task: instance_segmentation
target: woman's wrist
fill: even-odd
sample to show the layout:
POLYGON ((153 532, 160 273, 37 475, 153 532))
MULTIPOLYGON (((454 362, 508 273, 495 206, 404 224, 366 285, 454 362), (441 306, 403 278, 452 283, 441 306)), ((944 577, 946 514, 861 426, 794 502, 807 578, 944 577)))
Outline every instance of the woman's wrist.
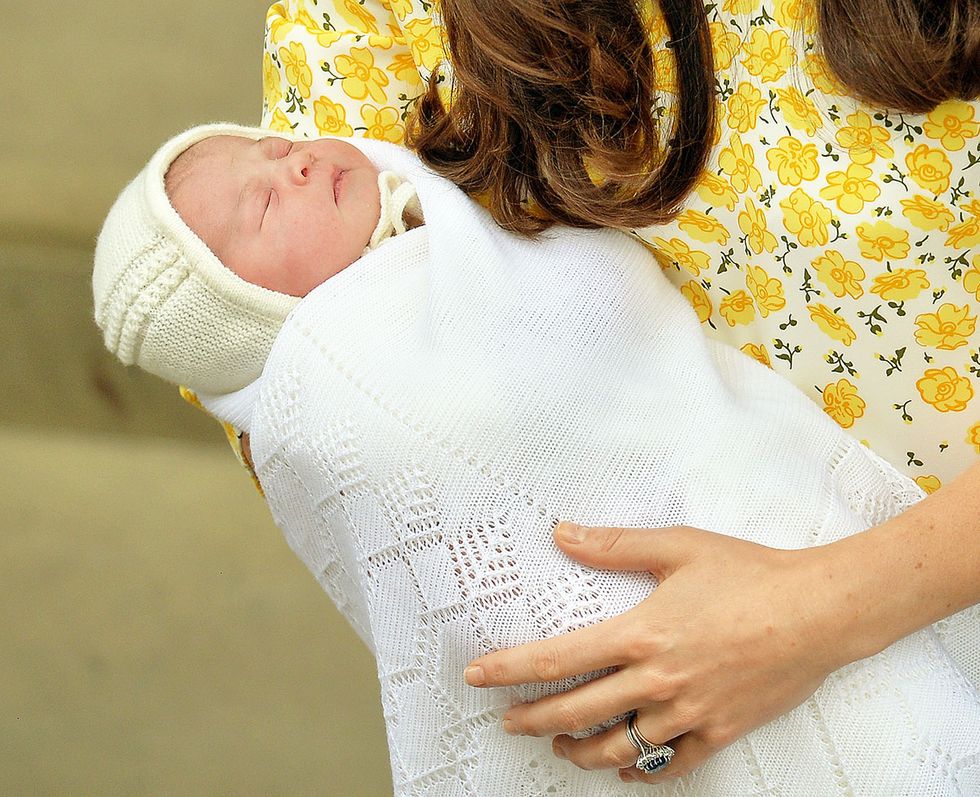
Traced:
POLYGON ((828 674, 852 662, 875 654, 893 642, 883 630, 875 605, 878 586, 870 579, 862 562, 865 555, 862 542, 853 536, 837 542, 813 548, 785 551, 795 573, 790 575, 790 582, 796 585, 795 595, 786 596, 790 606, 797 604, 797 614, 801 617, 798 644, 806 646, 815 660, 828 674))
POLYGON ((837 668, 876 654, 915 629, 906 627, 900 620, 900 601, 894 598, 895 585, 890 582, 891 576, 875 564, 881 543, 870 529, 861 533, 818 548, 818 587, 827 597, 828 610, 823 617, 823 636, 833 648, 832 657, 837 668))
POLYGON ((826 590, 834 610, 825 616, 824 626, 835 627, 840 665, 876 654, 899 639, 980 601, 980 480, 980 465, 973 467, 935 493, 884 524, 816 549, 817 588, 826 590))

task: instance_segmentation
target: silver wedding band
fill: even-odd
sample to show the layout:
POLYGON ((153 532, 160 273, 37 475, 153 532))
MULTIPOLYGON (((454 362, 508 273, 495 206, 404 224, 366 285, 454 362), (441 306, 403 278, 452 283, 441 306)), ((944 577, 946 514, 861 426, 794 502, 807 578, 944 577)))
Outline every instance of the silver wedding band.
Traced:
POLYGON ((668 745, 660 744, 653 744, 642 735, 636 726, 636 714, 632 713, 626 721, 626 735, 631 744, 640 751, 635 763, 637 769, 647 774, 653 774, 662 770, 667 767, 675 754, 675 750, 668 745))

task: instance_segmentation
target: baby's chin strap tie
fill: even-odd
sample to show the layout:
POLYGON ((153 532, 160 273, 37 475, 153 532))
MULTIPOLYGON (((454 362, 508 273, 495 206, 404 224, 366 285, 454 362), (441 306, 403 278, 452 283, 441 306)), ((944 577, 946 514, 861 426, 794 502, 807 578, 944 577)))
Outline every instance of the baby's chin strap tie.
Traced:
POLYGON ((391 171, 384 171, 379 174, 378 181, 380 200, 380 214, 379 221, 369 241, 366 251, 372 251, 384 241, 422 223, 422 214, 415 187, 405 179, 391 171))

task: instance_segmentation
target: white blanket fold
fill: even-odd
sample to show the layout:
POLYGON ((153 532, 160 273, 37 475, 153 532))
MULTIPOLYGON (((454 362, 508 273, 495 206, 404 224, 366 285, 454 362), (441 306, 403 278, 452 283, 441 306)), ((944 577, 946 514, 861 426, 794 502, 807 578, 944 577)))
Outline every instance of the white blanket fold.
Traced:
MULTIPOLYGON (((480 691, 463 685, 462 668, 475 655, 590 624, 623 611, 648 594, 654 582, 643 575, 593 571, 569 561, 553 545, 550 532, 558 518, 592 524, 649 527, 686 524, 785 548, 819 545, 878 523, 920 498, 918 488, 847 435, 795 388, 750 358, 706 339, 693 312, 641 245, 617 231, 556 230, 533 242, 501 232, 480 208, 400 149, 364 141, 368 156, 416 184, 426 224, 390 240, 309 294, 288 318, 265 368, 251 420, 252 453, 271 508, 288 541, 376 655, 397 795, 605 795, 662 793, 649 787, 625 787, 612 772, 584 772, 551 757, 549 740, 507 737, 499 728, 500 713, 515 699, 530 699, 568 685, 480 691)), ((698 795, 980 794, 980 702, 932 630, 927 630, 835 674, 804 705, 732 746, 666 793, 698 795)))

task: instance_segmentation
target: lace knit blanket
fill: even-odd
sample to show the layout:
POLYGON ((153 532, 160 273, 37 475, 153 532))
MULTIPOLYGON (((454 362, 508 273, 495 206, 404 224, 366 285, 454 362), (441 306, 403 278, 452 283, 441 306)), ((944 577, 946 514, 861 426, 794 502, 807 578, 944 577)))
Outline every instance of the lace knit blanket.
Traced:
POLYGON ((785 548, 819 545, 885 519, 922 496, 917 487, 846 435, 797 390, 751 358, 706 340, 691 308, 666 281, 648 251, 621 232, 561 229, 532 242, 499 231, 483 210, 397 148, 363 142, 369 156, 415 183, 427 224, 391 239, 308 295, 290 316, 266 365, 251 420, 252 452, 271 510, 288 541, 376 656, 396 795, 699 795, 980 795, 980 701, 931 628, 834 674, 806 704, 726 749, 698 771, 663 789, 622 785, 613 771, 584 772, 551 756, 549 739, 511 738, 500 731, 500 714, 512 703, 568 687, 570 683, 479 691, 463 684, 462 669, 474 655, 567 631, 623 612, 656 586, 644 575, 592 571, 567 559, 553 545, 550 532, 557 520, 645 527, 687 524, 785 548))

